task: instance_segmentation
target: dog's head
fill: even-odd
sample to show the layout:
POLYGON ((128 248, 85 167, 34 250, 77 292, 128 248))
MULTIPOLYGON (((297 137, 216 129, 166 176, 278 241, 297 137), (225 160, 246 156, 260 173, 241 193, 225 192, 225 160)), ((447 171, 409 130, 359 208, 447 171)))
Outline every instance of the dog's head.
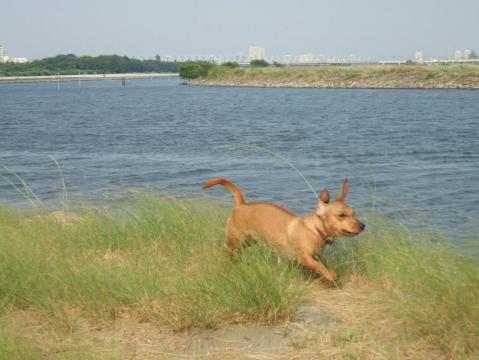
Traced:
POLYGON ((365 229, 365 224, 358 220, 355 216, 355 211, 343 201, 348 193, 349 186, 349 182, 346 178, 342 184, 342 188, 335 200, 330 203, 329 192, 326 188, 322 192, 317 207, 316 214, 320 217, 327 232, 335 237, 354 236, 358 234, 365 229))

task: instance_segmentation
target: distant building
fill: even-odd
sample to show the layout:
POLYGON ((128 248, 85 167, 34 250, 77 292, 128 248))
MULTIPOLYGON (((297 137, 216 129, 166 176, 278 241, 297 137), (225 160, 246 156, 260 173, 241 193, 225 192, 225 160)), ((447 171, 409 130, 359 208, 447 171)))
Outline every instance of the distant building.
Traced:
POLYGON ((0 47, 0 63, 4 63, 5 62, 4 57, 5 56, 4 53, 4 48, 1 44, 0 47))
POLYGON ((424 63, 424 59, 423 54, 421 51, 417 51, 415 54, 415 62, 419 64, 423 64, 424 63))
POLYGON ((23 63, 27 63, 28 61, 28 59, 27 58, 19 57, 8 57, 4 56, 5 62, 19 64, 23 63))
POLYGON ((458 61, 462 60, 462 54, 461 50, 456 50, 454 54, 454 60, 458 61))
POLYGON ((265 58, 265 48, 259 47, 249 47, 249 57, 250 61, 255 60, 264 60, 265 58))
POLYGON ((470 60, 477 59, 477 56, 474 50, 469 49, 465 49, 463 54, 464 60, 470 60))
POLYGON ((311 54, 303 54, 299 56, 298 62, 303 63, 312 63, 314 60, 314 56, 311 54))

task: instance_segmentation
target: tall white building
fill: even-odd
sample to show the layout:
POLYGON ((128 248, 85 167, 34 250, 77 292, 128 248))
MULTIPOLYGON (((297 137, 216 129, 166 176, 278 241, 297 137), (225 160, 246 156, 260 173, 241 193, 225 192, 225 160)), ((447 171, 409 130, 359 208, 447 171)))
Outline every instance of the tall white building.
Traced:
POLYGON ((251 47, 253 46, 249 47, 249 57, 250 61, 255 60, 264 60, 265 58, 265 48, 259 47, 251 47))
POLYGON ((5 62, 4 59, 4 48, 1 44, 0 47, 0 63, 4 63, 5 62))
POLYGON ((415 54, 415 62, 419 64, 423 64, 424 63, 424 59, 423 54, 421 51, 417 51, 415 54))
POLYGON ((462 60, 462 54, 461 50, 456 50, 454 54, 454 60, 458 60, 456 61, 462 60))
POLYGON ((464 60, 469 60, 471 59, 472 51, 471 49, 465 49, 463 54, 464 58, 464 60))

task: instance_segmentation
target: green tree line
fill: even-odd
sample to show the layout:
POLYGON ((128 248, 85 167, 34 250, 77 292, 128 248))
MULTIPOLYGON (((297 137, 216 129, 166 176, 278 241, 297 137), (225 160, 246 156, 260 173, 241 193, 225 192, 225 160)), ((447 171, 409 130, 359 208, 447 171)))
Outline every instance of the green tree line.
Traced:
MULTIPOLYGON (((208 62, 191 62, 187 63, 183 63, 178 65, 178 70, 180 77, 187 80, 190 79, 195 79, 201 77, 206 77, 211 69, 218 70, 224 70, 228 71, 239 67, 239 64, 235 62, 226 62, 220 65, 208 62)), ((274 61, 272 65, 264 60, 252 60, 249 65, 250 67, 255 68, 270 67, 268 66, 280 67, 285 66, 274 61)))
POLYGON ((0 76, 25 76, 48 75, 56 75, 59 71, 62 75, 83 73, 84 74, 107 73, 135 73, 158 72, 177 72, 177 62, 164 62, 157 60, 142 60, 130 58, 126 56, 113 55, 87 56, 77 56, 73 54, 66 54, 32 61, 28 63, 20 64, 16 64, 10 63, 0 64, 0 76))

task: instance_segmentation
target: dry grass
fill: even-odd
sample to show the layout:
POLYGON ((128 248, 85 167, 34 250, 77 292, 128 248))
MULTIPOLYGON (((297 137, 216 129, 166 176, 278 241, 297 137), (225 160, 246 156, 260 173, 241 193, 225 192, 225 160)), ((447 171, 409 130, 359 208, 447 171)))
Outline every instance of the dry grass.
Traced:
POLYGON ((372 66, 352 66, 348 67, 336 66, 327 66, 311 68, 302 67, 236 68, 217 66, 209 70, 206 77, 189 81, 191 84, 206 85, 236 86, 283 87, 315 87, 380 88, 479 88, 479 66, 469 65, 429 66, 409 66, 405 65, 397 66, 372 66))
POLYGON ((335 359, 353 358, 376 359, 423 359, 432 357, 436 359, 447 358, 446 354, 437 346, 420 337, 412 338, 405 335, 403 320, 391 313, 391 299, 389 294, 382 289, 360 281, 352 281, 340 290, 323 290, 317 296, 315 304, 319 307, 326 310, 341 321, 338 327, 327 336, 323 337, 319 343, 311 342, 311 349, 324 358, 335 359))
POLYGON ((189 359, 193 358, 232 359, 242 358, 255 359, 416 359, 434 358, 439 359, 458 358, 449 355, 423 338, 410 339, 404 335, 402 322, 390 313, 390 297, 381 289, 353 279, 341 289, 329 289, 319 285, 311 294, 309 303, 335 318, 338 322, 332 327, 306 328, 303 323, 290 322, 274 327, 246 327, 247 333, 264 338, 265 346, 260 346, 245 335, 235 336, 231 333, 239 330, 232 325, 224 325, 221 330, 233 326, 232 331, 212 332, 175 332, 168 328, 146 323, 128 313, 124 313, 113 323, 106 327, 85 320, 79 313, 73 314, 72 329, 68 332, 59 332, 49 318, 35 311, 13 311, 4 315, 0 326, 10 334, 15 334, 18 346, 27 344, 28 351, 35 355, 31 358, 41 358, 70 359, 74 358, 123 359, 189 359), (295 330, 295 338, 288 337, 289 331, 295 330), (269 334, 276 337, 276 341, 271 342, 269 334), (278 333, 285 337, 278 341, 278 333))

